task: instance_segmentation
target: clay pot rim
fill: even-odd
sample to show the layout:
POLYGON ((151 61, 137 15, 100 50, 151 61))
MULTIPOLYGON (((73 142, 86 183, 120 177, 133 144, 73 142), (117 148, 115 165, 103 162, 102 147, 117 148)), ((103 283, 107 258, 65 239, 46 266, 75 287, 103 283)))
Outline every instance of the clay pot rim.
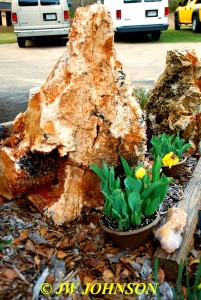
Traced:
POLYGON ((148 229, 155 226, 159 221, 160 220, 160 216, 159 211, 157 211, 157 215, 154 221, 147 225, 141 228, 128 231, 121 231, 109 229, 110 228, 106 227, 104 223, 101 219, 101 217, 100 216, 99 222, 101 227, 105 232, 114 234, 119 236, 123 236, 139 234, 141 232, 143 232, 148 229))
MULTIPOLYGON (((171 171, 172 167, 180 165, 186 162, 187 158, 187 156, 183 156, 182 158, 184 158, 180 161, 178 161, 180 162, 176 164, 171 167, 170 169, 171 171)), ((169 166, 163 165, 161 166, 164 168, 169 168, 169 166)))

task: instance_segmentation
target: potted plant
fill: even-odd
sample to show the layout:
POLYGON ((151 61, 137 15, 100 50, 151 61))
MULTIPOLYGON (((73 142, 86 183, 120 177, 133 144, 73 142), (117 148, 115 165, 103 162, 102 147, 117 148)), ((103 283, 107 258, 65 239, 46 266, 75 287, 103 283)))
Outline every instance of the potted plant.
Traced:
POLYGON ((192 145, 189 143, 185 143, 185 140, 182 138, 180 138, 179 133, 168 136, 168 135, 164 133, 158 136, 152 136, 150 142, 152 146, 150 150, 154 158, 160 157, 162 160, 163 165, 162 166, 162 170, 167 176, 171 176, 176 177, 180 172, 183 165, 186 160, 186 158, 184 155, 185 151, 189 149, 192 145))
POLYGON ((125 159, 121 157, 124 172, 121 178, 115 176, 115 171, 114 167, 108 168, 104 161, 102 169, 95 165, 90 165, 91 169, 96 173, 101 180, 100 188, 104 196, 104 203, 103 214, 100 220, 100 224, 105 233, 105 238, 110 240, 122 248, 129 248, 134 249, 145 243, 153 228, 159 222, 159 217, 158 208, 164 199, 168 189, 169 184, 173 181, 173 178, 169 178, 164 174, 160 174, 161 164, 161 159, 158 157, 152 166, 151 174, 144 168, 143 163, 140 164, 135 168, 130 167, 125 159))

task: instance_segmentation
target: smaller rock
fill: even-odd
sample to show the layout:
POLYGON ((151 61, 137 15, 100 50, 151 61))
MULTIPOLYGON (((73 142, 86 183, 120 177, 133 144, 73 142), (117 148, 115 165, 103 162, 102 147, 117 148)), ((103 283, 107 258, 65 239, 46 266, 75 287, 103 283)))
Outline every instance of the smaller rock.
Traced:
POLYGON ((189 141, 192 146, 188 152, 191 154, 200 148, 199 146, 201 139, 200 123, 201 117, 200 107, 201 103, 201 63, 196 54, 194 49, 185 48, 187 49, 173 49, 167 52, 166 65, 164 72, 160 75, 153 88, 147 103, 146 107, 147 127, 156 135, 164 133, 170 134, 179 132, 186 142, 189 141))
POLYGON ((181 246, 183 239, 182 235, 183 235, 187 219, 187 215, 185 211, 183 209, 179 208, 171 208, 168 210, 167 217, 164 224, 164 221, 161 227, 161 223, 158 228, 154 231, 155 238, 160 241, 161 247, 162 249, 169 253, 173 252, 181 246))
POLYGON ((170 286, 167 282, 164 282, 159 285, 160 299, 163 300, 173 300, 174 294, 173 296, 173 292, 170 286))
POLYGON ((149 275, 152 273, 151 263, 149 259, 146 259, 144 262, 140 272, 141 278, 144 280, 148 280, 149 275))

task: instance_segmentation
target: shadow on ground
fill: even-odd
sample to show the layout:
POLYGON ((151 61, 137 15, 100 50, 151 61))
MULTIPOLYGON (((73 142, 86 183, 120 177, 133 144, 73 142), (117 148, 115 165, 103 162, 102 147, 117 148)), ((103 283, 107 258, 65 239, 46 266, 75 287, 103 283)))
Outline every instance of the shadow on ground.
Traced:
POLYGON ((135 33, 115 33, 115 42, 119 42, 134 43, 142 43, 153 42, 151 35, 152 34, 135 33))
POLYGON ((36 47, 57 46, 65 46, 68 40, 67 38, 59 38, 41 37, 43 38, 39 38, 32 40, 26 40, 26 47, 36 47))

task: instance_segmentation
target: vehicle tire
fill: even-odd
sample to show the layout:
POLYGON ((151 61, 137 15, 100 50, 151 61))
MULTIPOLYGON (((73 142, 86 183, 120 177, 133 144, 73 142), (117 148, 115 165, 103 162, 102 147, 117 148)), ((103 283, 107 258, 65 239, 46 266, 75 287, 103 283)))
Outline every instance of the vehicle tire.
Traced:
POLYGON ((25 38, 21 37, 18 37, 17 39, 18 45, 20 48, 24 48, 25 46, 25 42, 26 42, 25 38))
POLYGON ((152 39, 154 41, 158 41, 160 38, 161 32, 160 31, 156 31, 151 33, 152 39))
POLYGON ((180 28, 179 19, 177 15, 176 15, 174 19, 174 29, 176 30, 180 30, 180 28))
POLYGON ((195 33, 200 32, 201 28, 201 24, 200 23, 197 15, 194 15, 192 21, 192 31, 195 33))

